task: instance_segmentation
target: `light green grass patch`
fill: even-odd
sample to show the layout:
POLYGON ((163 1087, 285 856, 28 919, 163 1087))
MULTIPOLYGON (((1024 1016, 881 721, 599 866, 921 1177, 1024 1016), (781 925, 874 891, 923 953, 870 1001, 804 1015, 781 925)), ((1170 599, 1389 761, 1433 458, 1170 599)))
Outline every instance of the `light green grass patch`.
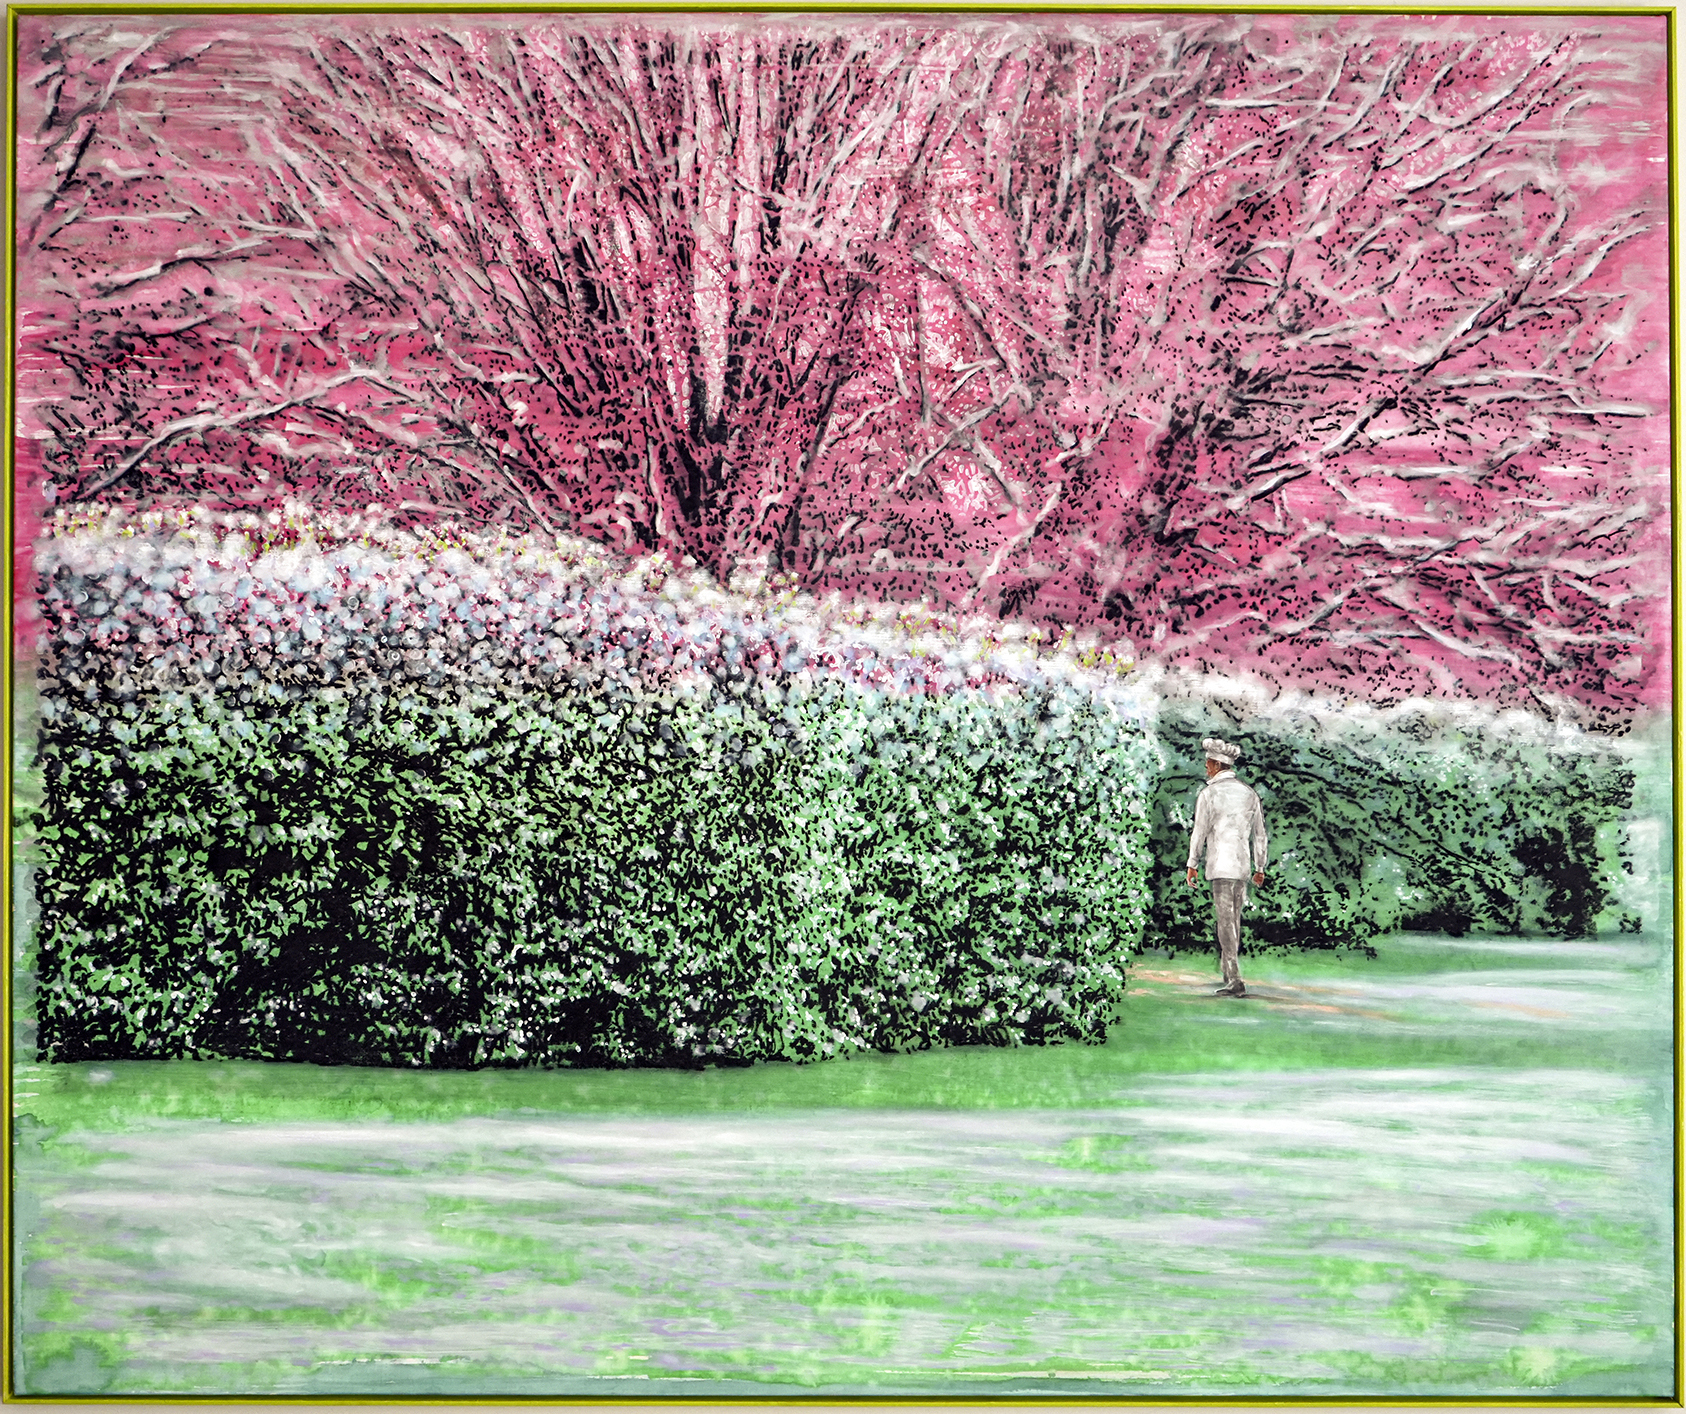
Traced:
POLYGON ((1107 1046, 940 1053, 701 1072, 394 1072, 202 1063, 35 1067, 19 1130, 22 1385, 38 1393, 549 1395, 853 1393, 1148 1396, 1666 1394, 1672 1385, 1666 952, 1644 939, 1543 948, 1401 938, 1378 959, 1276 959, 1249 964, 1247 1001, 1213 1000, 1201 960, 1150 958, 1107 1046))

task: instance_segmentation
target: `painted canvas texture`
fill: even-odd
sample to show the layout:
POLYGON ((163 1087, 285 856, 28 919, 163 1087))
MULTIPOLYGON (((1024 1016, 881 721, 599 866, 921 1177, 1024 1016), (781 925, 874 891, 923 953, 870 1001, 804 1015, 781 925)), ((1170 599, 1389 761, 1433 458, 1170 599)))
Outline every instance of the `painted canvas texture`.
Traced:
POLYGON ((1097 1396, 1673 1398, 1675 1378, 1667 15, 1535 14, 56 13, 13 7, 11 1148, 11 1393, 25 1396, 1097 1396))

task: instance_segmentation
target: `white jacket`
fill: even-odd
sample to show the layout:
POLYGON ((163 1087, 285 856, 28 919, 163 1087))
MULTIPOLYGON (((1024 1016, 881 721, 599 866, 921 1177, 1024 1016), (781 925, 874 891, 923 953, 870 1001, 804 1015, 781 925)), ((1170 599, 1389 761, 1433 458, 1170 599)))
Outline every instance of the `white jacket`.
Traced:
POLYGON ((1203 853, 1207 879, 1244 879, 1265 869, 1267 854, 1267 835, 1262 808, 1257 794, 1227 769, 1212 777, 1202 789, 1197 800, 1187 868, 1194 869, 1203 853))

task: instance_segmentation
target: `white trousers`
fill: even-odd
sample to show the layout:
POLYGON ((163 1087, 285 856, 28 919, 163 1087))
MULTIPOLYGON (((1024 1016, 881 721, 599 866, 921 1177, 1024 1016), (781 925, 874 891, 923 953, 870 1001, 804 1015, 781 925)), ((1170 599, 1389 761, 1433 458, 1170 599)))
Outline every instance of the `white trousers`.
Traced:
POLYGON ((1216 931, 1223 982, 1227 985, 1241 982, 1238 955, 1240 941, 1242 913, 1246 898, 1247 881, 1243 879, 1210 879, 1216 919, 1216 931))

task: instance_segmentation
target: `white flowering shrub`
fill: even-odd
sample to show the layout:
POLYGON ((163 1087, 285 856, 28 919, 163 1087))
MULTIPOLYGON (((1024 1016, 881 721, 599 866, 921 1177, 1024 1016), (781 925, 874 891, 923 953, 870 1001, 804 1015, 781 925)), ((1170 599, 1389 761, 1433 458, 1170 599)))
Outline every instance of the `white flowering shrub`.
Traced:
POLYGON ((357 525, 153 521, 60 522, 40 553, 43 593, 40 1041, 50 1059, 217 1054, 391 1065, 629 1065, 814 1058, 858 1049, 1104 1038, 1144 923, 1147 805, 1156 759, 1138 704, 1104 662, 1085 669, 1064 645, 995 642, 961 625, 893 611, 876 617, 766 591, 730 594, 658 560, 628 564, 585 543, 400 536, 357 525))

